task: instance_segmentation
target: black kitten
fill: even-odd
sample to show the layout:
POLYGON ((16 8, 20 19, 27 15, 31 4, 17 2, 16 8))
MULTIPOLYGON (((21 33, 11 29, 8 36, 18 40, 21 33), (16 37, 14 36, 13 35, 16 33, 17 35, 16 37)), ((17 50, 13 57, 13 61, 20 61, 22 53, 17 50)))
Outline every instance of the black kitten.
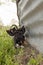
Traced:
POLYGON ((14 36, 15 45, 18 44, 19 46, 23 45, 23 44, 25 40, 25 36, 24 35, 25 31, 25 27, 23 25, 22 27, 17 29, 13 28, 9 30, 7 30, 7 32, 10 36, 14 36))

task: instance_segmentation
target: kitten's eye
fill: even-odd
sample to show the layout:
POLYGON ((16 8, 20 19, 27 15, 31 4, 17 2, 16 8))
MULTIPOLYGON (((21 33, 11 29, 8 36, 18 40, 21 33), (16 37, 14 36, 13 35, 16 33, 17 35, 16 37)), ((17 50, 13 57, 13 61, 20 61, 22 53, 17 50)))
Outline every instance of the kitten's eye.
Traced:
POLYGON ((13 30, 10 31, 13 33, 13 30))

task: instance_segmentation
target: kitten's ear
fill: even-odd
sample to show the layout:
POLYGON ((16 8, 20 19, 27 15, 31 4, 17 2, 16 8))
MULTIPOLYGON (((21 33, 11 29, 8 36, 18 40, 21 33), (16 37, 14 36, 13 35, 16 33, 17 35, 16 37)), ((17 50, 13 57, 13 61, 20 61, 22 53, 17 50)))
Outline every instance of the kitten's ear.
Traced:
POLYGON ((23 25, 21 29, 23 34, 25 33, 25 27, 23 25))
POLYGON ((14 34, 13 30, 6 30, 6 31, 10 36, 14 36, 14 34))

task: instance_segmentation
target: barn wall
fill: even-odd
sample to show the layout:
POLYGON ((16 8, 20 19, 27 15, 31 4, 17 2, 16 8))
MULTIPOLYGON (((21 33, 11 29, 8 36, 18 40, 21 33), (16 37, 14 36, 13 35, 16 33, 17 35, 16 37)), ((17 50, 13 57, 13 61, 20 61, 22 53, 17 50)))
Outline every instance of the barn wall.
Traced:
POLYGON ((20 26, 23 26, 24 25, 26 29, 26 33, 27 41, 33 46, 37 48, 35 49, 37 49, 41 52, 43 53, 43 0, 20 0, 18 4, 18 14, 20 22, 20 26))

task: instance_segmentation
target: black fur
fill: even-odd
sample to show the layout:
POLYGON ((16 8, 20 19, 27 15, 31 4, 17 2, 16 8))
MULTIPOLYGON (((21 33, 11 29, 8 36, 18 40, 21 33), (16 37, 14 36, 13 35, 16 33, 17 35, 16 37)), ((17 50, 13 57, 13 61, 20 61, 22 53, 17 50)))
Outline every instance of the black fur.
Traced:
POLYGON ((25 31, 25 27, 23 25, 21 28, 15 29, 15 27, 9 30, 7 30, 7 32, 10 36, 14 36, 15 45, 18 44, 19 46, 23 45, 23 44, 25 40, 25 36, 24 35, 25 31))

